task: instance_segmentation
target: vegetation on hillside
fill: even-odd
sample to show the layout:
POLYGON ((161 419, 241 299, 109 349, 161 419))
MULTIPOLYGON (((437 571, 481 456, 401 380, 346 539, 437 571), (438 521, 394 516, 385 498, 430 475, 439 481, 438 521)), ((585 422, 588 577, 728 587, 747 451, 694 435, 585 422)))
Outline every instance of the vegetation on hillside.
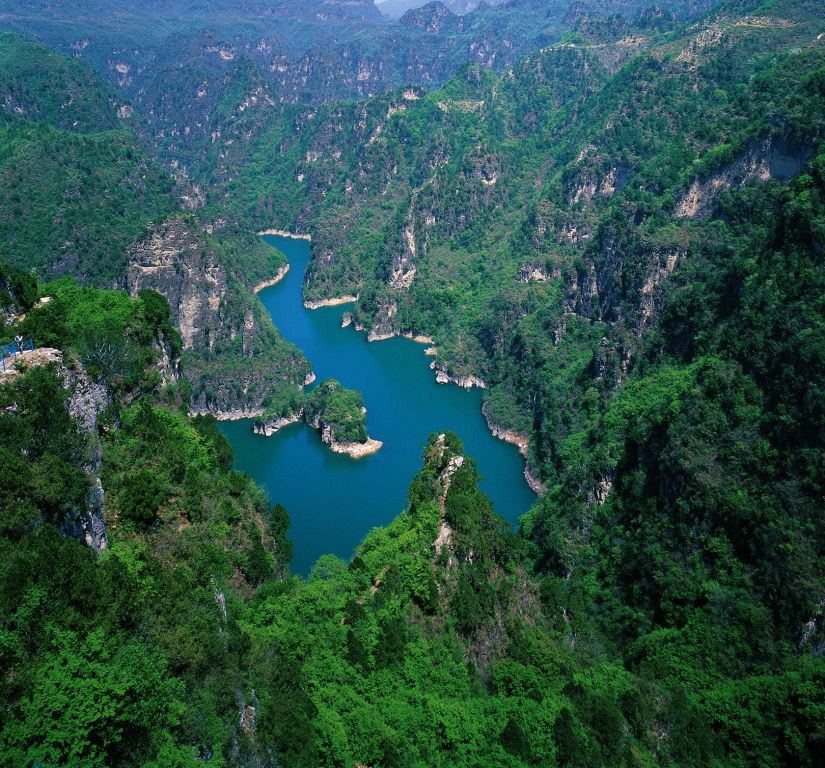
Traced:
POLYGON ((244 695, 245 646, 236 624, 236 604, 259 584, 286 572, 291 550, 285 534, 289 522, 282 507, 271 508, 261 491, 246 477, 231 471, 232 451, 211 417, 191 419, 163 402, 176 403, 174 387, 162 389, 152 366, 159 356, 159 344, 175 340, 164 298, 147 291, 136 301, 121 293, 82 288, 67 280, 47 286, 51 301, 5 332, 27 331, 61 349, 71 376, 53 365, 35 368, 0 387, 0 462, 4 477, 0 522, 0 598, 3 616, 0 643, 2 717, 0 721, 0 763, 105 766, 132 764, 167 766, 217 763, 236 723, 236 697, 244 695), (97 456, 102 456, 101 474, 109 548, 99 553, 63 533, 67 521, 87 509, 97 456), (91 332, 98 334, 109 328, 129 351, 129 362, 118 366, 116 381, 86 358, 91 332), (82 374, 105 383, 113 401, 96 417, 97 427, 92 433, 83 424, 95 402, 67 407, 75 397, 72 377, 82 374))
MULTIPOLYGON (((804 0, 735 0, 689 26, 655 9, 635 19, 598 17, 579 7, 573 34, 502 73, 469 64, 438 90, 406 89, 366 100, 253 112, 237 105, 265 81, 246 60, 215 97, 222 133, 207 131, 182 148, 209 189, 211 233, 186 240, 231 289, 218 303, 219 320, 258 324, 261 333, 214 335, 206 352, 186 349, 165 297, 146 287, 134 297, 109 288, 122 266, 117 257, 171 201, 166 178, 106 110, 118 101, 79 64, 0 35, 1 86, 20 101, 0 121, 0 169, 12 183, 0 206, 0 247, 14 267, 0 266, 1 342, 22 333, 61 351, 58 360, 0 382, 0 709, 0 764, 111 766, 570 766, 819 766, 825 749, 825 283, 825 45, 820 5, 804 0), (289 575, 288 513, 232 468, 232 451, 211 416, 188 418, 189 382, 232 390, 240 365, 267 367, 274 348, 299 380, 307 365, 278 335, 246 291, 281 263, 276 253, 232 237, 232 216, 250 225, 311 228, 314 252, 306 297, 359 293, 354 319, 380 331, 430 333, 449 371, 483 376, 490 419, 530 435, 529 463, 546 490, 514 533, 479 490, 477 468, 454 434, 431 436, 403 512, 388 526, 369 532, 350 562, 323 556, 306 580, 289 575), (105 521, 108 547, 88 547, 75 522, 86 514, 105 521), (98 288, 65 278, 38 285, 30 268, 42 276, 78 271, 98 288), (78 124, 64 122, 63 94, 80 98, 78 124), (41 65, 64 80, 47 99, 41 65)), ((367 439, 362 397, 330 380, 305 394, 275 366, 263 420, 302 415, 345 442, 367 439)))

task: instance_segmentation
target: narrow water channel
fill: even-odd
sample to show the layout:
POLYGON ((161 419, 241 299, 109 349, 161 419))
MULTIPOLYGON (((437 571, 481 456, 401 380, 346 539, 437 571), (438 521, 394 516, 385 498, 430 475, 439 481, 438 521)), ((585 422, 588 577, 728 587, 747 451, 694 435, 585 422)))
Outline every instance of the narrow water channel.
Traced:
POLYGON ((494 503, 497 512, 514 524, 536 499, 523 478, 523 461, 516 448, 491 436, 481 412, 481 392, 436 383, 422 345, 401 337, 368 344, 365 334, 340 327, 345 306, 306 310, 302 305, 301 286, 310 255, 309 242, 269 236, 267 240, 287 255, 291 269, 280 283, 258 294, 281 333, 308 357, 319 380, 336 377, 344 386, 361 390, 365 400, 369 435, 385 443, 379 453, 357 460, 330 451, 321 441, 318 433, 302 424, 290 425, 269 438, 253 435, 250 421, 224 422, 221 428, 233 445, 237 469, 248 473, 266 490, 272 503, 283 503, 291 518, 290 538, 294 544, 293 572, 306 575, 320 555, 330 553, 348 559, 370 528, 387 524, 405 507, 408 484, 421 465, 422 449, 430 433, 453 430, 465 444, 466 453, 476 458, 483 479, 482 488, 494 503))

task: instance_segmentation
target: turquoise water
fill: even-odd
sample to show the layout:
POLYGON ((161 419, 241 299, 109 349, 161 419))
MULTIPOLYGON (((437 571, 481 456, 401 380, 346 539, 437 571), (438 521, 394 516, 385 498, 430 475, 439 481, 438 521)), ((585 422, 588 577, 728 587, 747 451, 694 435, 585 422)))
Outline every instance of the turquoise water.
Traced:
POLYGON ((366 403, 369 435, 385 443, 379 453, 357 460, 333 453, 322 443, 317 432, 301 424, 290 425, 269 438, 253 435, 250 421, 224 422, 220 427, 235 449, 236 469, 249 473, 267 492, 272 503, 283 503, 291 518, 290 538, 294 545, 293 571, 305 575, 320 556, 329 553, 348 559, 370 528, 388 523, 405 507, 408 484, 421 465, 422 449, 430 433, 453 430, 465 444, 466 452, 476 459, 483 478, 482 487, 495 504, 496 511, 514 524, 536 499, 523 479, 523 461, 516 448, 491 436, 481 413, 481 392, 436 383, 422 345, 400 337, 368 344, 365 334, 340 327, 345 306, 308 310, 302 306, 301 286, 309 255, 309 242, 269 236, 267 240, 287 255, 291 269, 280 283, 258 294, 281 333, 308 357, 319 381, 332 377, 362 392, 366 403))

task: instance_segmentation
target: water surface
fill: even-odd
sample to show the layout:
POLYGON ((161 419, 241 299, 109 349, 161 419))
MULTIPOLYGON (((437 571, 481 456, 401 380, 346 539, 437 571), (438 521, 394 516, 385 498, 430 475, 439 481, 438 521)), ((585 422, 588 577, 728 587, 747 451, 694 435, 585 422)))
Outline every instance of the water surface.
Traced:
POLYGON ((302 424, 290 425, 269 438, 253 435, 250 421, 225 422, 220 426, 234 447, 236 469, 247 472, 266 490, 272 503, 283 503, 291 518, 290 538, 294 545, 293 571, 306 575, 320 555, 330 553, 348 559, 370 528, 387 524, 405 507, 408 484, 421 465, 422 449, 430 433, 454 430, 479 465, 483 489, 492 500, 498 513, 514 524, 536 499, 523 479, 523 461, 516 448, 491 436, 481 412, 481 392, 436 383, 422 345, 401 337, 368 344, 365 334, 339 327, 346 306, 307 310, 302 305, 301 286, 310 255, 309 242, 269 236, 267 240, 287 255, 291 269, 280 283, 258 294, 281 333, 307 356, 320 382, 331 377, 362 392, 366 403, 368 435, 385 443, 379 453, 357 460, 330 451, 321 441, 318 433, 302 424))

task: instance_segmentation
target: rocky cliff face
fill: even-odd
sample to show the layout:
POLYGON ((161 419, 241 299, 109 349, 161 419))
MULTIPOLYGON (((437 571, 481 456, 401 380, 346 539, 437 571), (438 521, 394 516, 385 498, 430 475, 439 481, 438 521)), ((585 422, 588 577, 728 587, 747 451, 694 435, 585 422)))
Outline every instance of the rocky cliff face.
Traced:
MULTIPOLYGON (((146 287, 167 297, 172 321, 182 336, 185 360, 184 371, 192 386, 191 410, 195 413, 211 413, 219 418, 242 418, 259 416, 264 412, 263 402, 273 389, 287 381, 300 386, 310 372, 309 365, 297 349, 286 343, 277 333, 263 308, 232 274, 221 255, 191 217, 179 216, 154 225, 143 238, 129 247, 126 286, 133 296, 146 287)), ((175 376, 167 364, 164 369, 168 375, 175 376)))
POLYGON ((814 152, 814 145, 791 142, 775 136, 769 136, 761 141, 751 143, 741 155, 723 166, 703 180, 696 178, 677 204, 674 213, 677 218, 686 219, 704 218, 711 214, 717 197, 725 190, 740 188, 754 181, 766 181, 772 179, 786 180, 799 175, 814 152))
POLYGON ((152 228, 145 237, 130 247, 127 255, 128 263, 127 286, 130 293, 135 296, 142 289, 152 289, 165 296, 169 303, 172 320, 182 337, 184 350, 213 350, 218 335, 238 332, 237 328, 226 328, 227 275, 215 252, 210 248, 192 221, 182 217, 168 220, 152 228))
POLYGON ((102 452, 97 430, 98 416, 112 404, 112 398, 104 385, 91 379, 81 364, 74 360, 66 361, 62 352, 52 348, 41 348, 18 355, 14 368, 10 367, 0 378, 0 384, 13 379, 29 368, 54 365, 64 386, 70 393, 67 403, 68 410, 88 439, 88 450, 85 469, 91 481, 85 506, 68 514, 61 526, 61 533, 101 552, 109 546, 105 523, 105 495, 100 479, 102 452))

